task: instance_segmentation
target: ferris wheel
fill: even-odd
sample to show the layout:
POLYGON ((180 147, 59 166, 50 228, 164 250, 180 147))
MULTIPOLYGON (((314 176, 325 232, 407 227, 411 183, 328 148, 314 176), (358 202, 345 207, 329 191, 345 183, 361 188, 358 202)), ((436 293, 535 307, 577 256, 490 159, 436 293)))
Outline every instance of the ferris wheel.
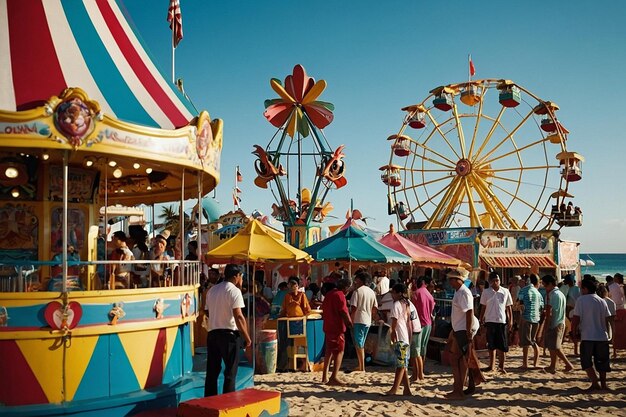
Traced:
POLYGON ((573 205, 569 184, 582 179, 582 155, 567 150, 567 130, 555 117, 559 108, 555 103, 543 100, 511 80, 484 79, 437 87, 420 103, 403 108, 406 113, 399 131, 387 138, 392 141, 389 162, 380 168, 382 181, 388 186, 389 215, 396 214, 402 227, 429 229, 463 227, 514 230, 540 230, 566 226, 582 225, 582 210, 573 205))

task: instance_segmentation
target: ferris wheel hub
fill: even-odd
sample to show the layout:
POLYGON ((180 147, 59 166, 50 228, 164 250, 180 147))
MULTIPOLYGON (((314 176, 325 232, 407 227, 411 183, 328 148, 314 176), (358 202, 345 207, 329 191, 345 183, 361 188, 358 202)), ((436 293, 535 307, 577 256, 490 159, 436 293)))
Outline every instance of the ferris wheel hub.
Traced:
POLYGON ((455 169, 457 175, 462 176, 467 176, 472 170, 472 165, 471 163, 468 159, 464 158, 457 162, 455 169))

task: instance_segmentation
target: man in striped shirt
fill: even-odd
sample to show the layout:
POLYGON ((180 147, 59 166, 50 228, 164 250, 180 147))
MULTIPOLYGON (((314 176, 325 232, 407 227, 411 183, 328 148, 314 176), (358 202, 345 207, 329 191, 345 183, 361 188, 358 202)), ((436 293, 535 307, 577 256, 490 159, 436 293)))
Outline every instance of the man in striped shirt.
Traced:
POLYGON ((528 285, 520 290, 518 294, 518 299, 523 308, 522 315, 520 321, 520 344, 523 349, 523 363, 520 369, 528 369, 528 350, 531 345, 533 349, 533 368, 537 367, 539 352, 536 341, 541 313, 544 305, 543 298, 537 289, 539 282, 538 278, 536 274, 531 274, 528 285))

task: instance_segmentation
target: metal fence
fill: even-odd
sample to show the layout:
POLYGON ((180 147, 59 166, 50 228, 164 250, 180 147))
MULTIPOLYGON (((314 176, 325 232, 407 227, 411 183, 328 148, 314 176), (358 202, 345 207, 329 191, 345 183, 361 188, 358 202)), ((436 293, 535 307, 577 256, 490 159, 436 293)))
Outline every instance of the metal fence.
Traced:
MULTIPOLYGON (((92 289, 95 280, 100 280, 100 289, 107 290, 108 274, 100 277, 95 271, 98 266, 104 266, 105 270, 108 270, 107 266, 118 265, 128 266, 138 264, 147 267, 149 272, 152 268, 164 271, 161 279, 154 283, 148 278, 148 286, 159 286, 163 287, 197 285, 200 281, 201 265, 200 261, 177 260, 158 261, 154 260, 126 260, 122 261, 68 261, 68 282, 85 283, 88 290, 92 289)), ((55 279, 62 279, 62 275, 49 276, 43 272, 51 267, 60 267, 59 263, 54 261, 10 261, 2 260, 0 264, 0 292, 25 292, 32 291, 38 284, 55 279)), ((48 288, 38 288, 45 292, 48 288)), ((134 284, 130 288, 138 288, 134 284)))

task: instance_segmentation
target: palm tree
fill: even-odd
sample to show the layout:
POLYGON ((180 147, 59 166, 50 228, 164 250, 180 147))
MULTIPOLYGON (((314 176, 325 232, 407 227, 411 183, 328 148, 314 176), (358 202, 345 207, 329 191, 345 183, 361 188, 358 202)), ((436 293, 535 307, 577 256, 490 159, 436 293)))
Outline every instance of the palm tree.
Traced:
MULTIPOLYGON (((169 229, 171 233, 175 235, 179 234, 180 228, 180 214, 178 210, 174 210, 174 209, 171 205, 162 207, 162 211, 159 218, 163 220, 162 225, 164 229, 169 229)), ((192 230, 193 226, 189 216, 184 212, 184 231, 189 232, 192 230)))

